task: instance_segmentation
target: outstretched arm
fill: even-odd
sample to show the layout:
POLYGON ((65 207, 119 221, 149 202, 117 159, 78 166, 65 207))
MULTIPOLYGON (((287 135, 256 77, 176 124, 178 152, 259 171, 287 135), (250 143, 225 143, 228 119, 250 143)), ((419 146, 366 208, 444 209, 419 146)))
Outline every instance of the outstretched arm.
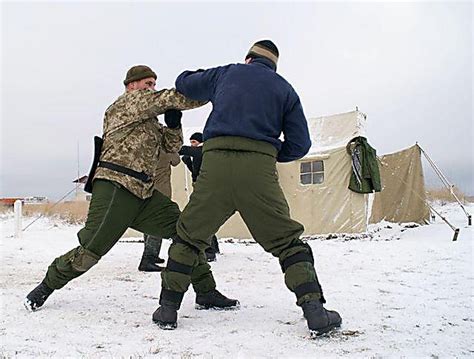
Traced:
MULTIPOLYGON (((164 114, 167 110, 172 109, 184 110, 199 107, 206 103, 189 99, 174 89, 157 91, 147 89, 134 91, 126 94, 125 101, 124 100, 122 106, 119 110, 113 105, 108 108, 105 115, 103 131, 106 136, 110 136, 117 132, 122 132, 122 130, 131 130, 136 126, 148 120, 152 120, 159 115, 164 114), (116 113, 120 111, 124 113, 116 113)), ((121 134, 126 135, 126 133, 121 134)))
POLYGON ((178 76, 175 83, 176 89, 186 96, 192 99, 202 101, 212 101, 214 95, 216 84, 219 78, 220 74, 224 71, 224 67, 217 67, 207 70, 185 71, 178 76))
POLYGON ((203 106, 206 102, 192 100, 186 97, 175 89, 166 89, 161 91, 143 90, 135 91, 134 95, 131 100, 136 101, 136 106, 134 106, 138 118, 145 119, 155 117, 164 113, 170 109, 187 110, 203 106))
POLYGON ((194 157, 199 153, 201 152, 198 148, 184 145, 184 147, 183 145, 179 151, 179 154, 183 156, 194 157))

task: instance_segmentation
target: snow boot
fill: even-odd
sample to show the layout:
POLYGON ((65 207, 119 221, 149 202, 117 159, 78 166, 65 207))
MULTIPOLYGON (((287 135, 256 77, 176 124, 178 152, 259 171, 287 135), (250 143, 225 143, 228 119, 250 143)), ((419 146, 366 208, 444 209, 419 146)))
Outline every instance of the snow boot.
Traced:
POLYGON ((217 237, 215 236, 217 235, 213 235, 211 241, 211 248, 218 254, 220 254, 220 250, 217 237))
POLYGON ((217 260, 217 258, 215 250, 210 247, 208 247, 207 249, 206 247, 205 253, 207 261, 208 262, 213 262, 217 260))
POLYGON ((54 289, 49 288, 44 282, 42 282, 28 294, 24 301, 24 304, 27 310, 31 311, 35 311, 42 307, 45 302, 49 296, 53 293, 54 289))
POLYGON ((152 318, 153 322, 157 324, 161 329, 168 330, 172 330, 177 328, 177 314, 178 306, 171 303, 163 304, 153 313, 152 318))
POLYGON ((196 309, 222 309, 226 310, 231 309, 235 309, 239 308, 240 304, 238 300, 228 298, 219 292, 219 291, 215 289, 205 293, 198 293, 196 296, 196 309))
POLYGON ((138 266, 139 271, 152 272, 162 271, 165 268, 155 265, 158 263, 163 263, 166 261, 160 258, 159 255, 161 248, 162 242, 162 238, 148 235, 144 234, 144 249, 139 267, 138 266))
POLYGON ((138 269, 139 271, 148 272, 159 272, 165 269, 164 268, 164 267, 159 266, 155 263, 155 259, 153 257, 147 256, 143 256, 140 262, 138 269))
POLYGON ((214 234, 211 238, 211 243, 210 247, 206 248, 205 251, 206 258, 208 262, 213 262, 217 260, 217 254, 221 253, 220 252, 220 251, 217 238, 214 234))
POLYGON ((323 305, 319 300, 313 300, 311 301, 304 302, 301 306, 303 310, 304 316, 307 321, 308 327, 312 336, 316 336, 316 337, 329 332, 336 328, 341 326, 342 320, 339 314, 335 311, 326 310, 323 305))

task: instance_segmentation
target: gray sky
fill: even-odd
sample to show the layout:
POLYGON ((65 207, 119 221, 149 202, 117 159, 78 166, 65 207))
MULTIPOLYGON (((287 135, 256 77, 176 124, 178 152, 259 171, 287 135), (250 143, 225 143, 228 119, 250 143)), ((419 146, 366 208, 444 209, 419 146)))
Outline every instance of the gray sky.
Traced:
MULTIPOLYGON (((469 2, 455 3, 451 2, 356 3, 352 2, 290 2, 188 3, 140 2, 77 2, 25 3, 2 2, 1 7, 1 143, 0 196, 44 195, 56 199, 73 187, 71 182, 77 175, 78 143, 81 174, 88 172, 92 154, 93 136, 101 133, 104 110, 123 92, 122 82, 128 67, 137 64, 149 64, 158 74, 158 88, 173 87, 176 76, 185 69, 205 68, 242 61, 252 42, 267 38, 272 39, 280 49, 279 71, 300 94, 307 118, 350 111, 357 107, 368 115, 369 141, 380 154, 393 152, 419 142, 450 179, 468 193, 474 194, 473 165, 472 32, 473 5, 469 2)), ((210 110, 209 106, 184 113, 184 125, 195 126, 203 124, 210 110)), ((431 170, 425 170, 429 183, 439 184, 431 178, 431 170)))

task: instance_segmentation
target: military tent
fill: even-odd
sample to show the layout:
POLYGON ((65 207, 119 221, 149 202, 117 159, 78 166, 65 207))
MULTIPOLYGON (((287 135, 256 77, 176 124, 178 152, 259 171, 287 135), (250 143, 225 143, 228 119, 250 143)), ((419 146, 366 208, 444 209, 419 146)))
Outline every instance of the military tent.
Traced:
MULTIPOLYGON (((426 205, 423 175, 419 148, 416 145, 400 152, 381 157, 381 166, 382 192, 370 195, 357 193, 348 189, 352 168, 351 157, 346 148, 347 144, 355 137, 366 137, 366 115, 358 110, 351 112, 309 119, 308 124, 313 144, 308 154, 300 160, 285 164, 278 164, 277 169, 281 185, 289 204, 292 217, 305 225, 305 235, 313 235, 335 233, 361 233, 366 231, 369 223, 385 219, 389 221, 425 223, 429 217, 429 211, 426 205)), ((173 198, 183 210, 192 190, 192 184, 190 174, 182 163, 172 170, 173 198)), ((235 213, 221 228, 218 233, 218 237, 252 238, 239 214, 235 213)), ((201 130, 197 128, 186 128, 184 135, 185 144, 193 132, 201 130)))

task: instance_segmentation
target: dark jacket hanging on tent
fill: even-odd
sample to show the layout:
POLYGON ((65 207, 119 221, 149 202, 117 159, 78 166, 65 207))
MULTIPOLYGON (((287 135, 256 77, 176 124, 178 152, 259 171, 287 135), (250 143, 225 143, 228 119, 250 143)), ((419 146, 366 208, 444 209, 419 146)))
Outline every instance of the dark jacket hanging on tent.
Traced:
POLYGON ((365 137, 357 137, 352 139, 347 146, 347 152, 351 155, 352 163, 352 173, 348 188, 359 193, 364 193, 381 192, 381 183, 380 174, 377 161, 376 150, 369 145, 365 137))

